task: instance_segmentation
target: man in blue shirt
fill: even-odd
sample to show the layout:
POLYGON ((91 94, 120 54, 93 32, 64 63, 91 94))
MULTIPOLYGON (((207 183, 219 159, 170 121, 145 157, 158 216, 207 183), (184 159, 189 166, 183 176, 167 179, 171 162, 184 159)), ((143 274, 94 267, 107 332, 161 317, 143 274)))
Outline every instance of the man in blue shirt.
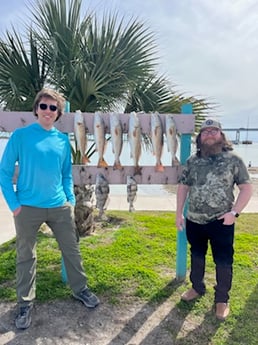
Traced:
POLYGON ((36 269, 36 241, 37 233, 41 225, 45 223, 51 228, 61 250, 65 265, 69 284, 75 298, 83 302, 86 307, 93 308, 99 304, 99 300, 87 287, 87 279, 82 266, 74 219, 74 212, 75 198, 73 188, 71 157, 71 151, 68 136, 62 133, 54 127, 54 123, 63 113, 65 99, 60 94, 50 89, 43 89, 37 95, 34 102, 33 112, 37 119, 35 123, 15 130, 9 140, 3 155, 0 166, 0 182, 3 194, 10 209, 13 212, 16 232, 16 240, 17 260, 16 264, 17 284, 17 296, 19 311, 16 320, 16 328, 25 329, 31 325, 31 312, 36 293, 35 289, 36 269), (15 190, 13 184, 13 178, 17 162, 18 164, 18 176, 15 190))

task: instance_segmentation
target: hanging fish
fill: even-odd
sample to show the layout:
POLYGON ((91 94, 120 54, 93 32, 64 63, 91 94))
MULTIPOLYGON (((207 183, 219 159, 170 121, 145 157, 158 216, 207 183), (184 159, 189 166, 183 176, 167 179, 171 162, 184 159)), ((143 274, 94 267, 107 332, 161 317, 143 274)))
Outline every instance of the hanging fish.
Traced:
POLYGON ((122 151, 123 139, 123 133, 121 121, 120 121, 118 113, 111 113, 110 116, 110 128, 112 147, 112 151, 115 157, 113 166, 114 170, 117 169, 121 170, 122 166, 120 160, 120 156, 122 151))
POLYGON ((133 212, 135 209, 133 204, 136 199, 136 194, 138 189, 136 180, 131 176, 127 176, 127 201, 129 204, 129 212, 133 212))
POLYGON ((103 215, 107 205, 108 199, 108 197, 110 190, 108 181, 103 174, 100 173, 96 175, 95 195, 96 197, 96 207, 99 211, 99 218, 102 218, 103 215))
POLYGON ((80 110, 76 110, 74 118, 74 131, 76 143, 77 147, 80 152, 81 156, 81 163, 85 164, 89 162, 91 162, 90 161, 86 154, 87 147, 87 143, 86 128, 84 122, 84 120, 82 114, 80 110))
POLYGON ((96 147, 96 151, 98 152, 99 157, 97 166, 98 168, 103 167, 108 167, 108 165, 104 158, 104 153, 106 145, 105 132, 105 124, 100 112, 95 112, 94 119, 94 134, 96 147))
POLYGON ((177 157, 176 158, 176 154, 178 146, 177 133, 176 124, 172 115, 167 115, 165 116, 166 134, 167 142, 168 152, 170 152, 172 157, 172 166, 174 166, 179 165, 179 161, 177 157))
POLYGON ((151 114, 151 137, 153 152, 156 158, 156 162, 155 171, 160 172, 164 172, 164 166, 162 165, 161 158, 163 150, 163 146, 164 140, 162 124, 160 116, 157 112, 151 114))
POLYGON ((129 139, 130 151, 131 151, 130 155, 133 160, 133 163, 135 171, 134 175, 141 174, 141 168, 139 165, 139 161, 141 154, 141 132, 140 121, 137 114, 135 112, 131 112, 129 116, 128 141, 129 139))

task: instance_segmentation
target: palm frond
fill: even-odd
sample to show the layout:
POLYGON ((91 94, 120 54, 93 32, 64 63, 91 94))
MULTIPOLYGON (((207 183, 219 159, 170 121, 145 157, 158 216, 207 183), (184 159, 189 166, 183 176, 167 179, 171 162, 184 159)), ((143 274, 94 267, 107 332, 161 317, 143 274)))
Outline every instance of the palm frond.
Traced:
POLYGON ((38 44, 33 36, 32 32, 30 32, 27 44, 24 44, 17 32, 13 28, 13 33, 7 32, 6 35, 6 42, 0 40, 0 100, 4 103, 6 108, 10 110, 30 110, 36 93, 42 88, 47 78, 48 72, 48 67, 41 61, 44 57, 44 51, 38 44))

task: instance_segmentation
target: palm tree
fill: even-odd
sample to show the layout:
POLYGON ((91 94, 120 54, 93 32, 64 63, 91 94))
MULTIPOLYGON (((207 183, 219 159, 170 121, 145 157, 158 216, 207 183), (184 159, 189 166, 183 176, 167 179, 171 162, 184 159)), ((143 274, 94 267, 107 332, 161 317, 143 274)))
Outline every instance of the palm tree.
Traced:
POLYGON ((124 103, 129 95, 129 90, 154 71, 155 62, 153 34, 140 23, 135 20, 125 23, 123 19, 118 20, 118 14, 109 14, 99 22, 97 15, 91 14, 80 21, 81 0, 72 0, 68 10, 65 0, 43 0, 33 13, 35 28, 39 42, 48 47, 49 55, 55 62, 51 71, 51 82, 62 91, 71 104, 71 110, 81 109, 81 111, 93 112, 97 110, 108 111, 115 107, 119 102, 124 103))
POLYGON ((66 0, 41 0, 35 5, 31 7, 32 22, 28 27, 27 42, 23 42, 21 38, 15 30, 13 34, 7 33, 5 42, 0 40, 0 100, 9 110, 30 110, 34 95, 45 85, 51 85, 63 93, 70 102, 72 111, 78 109, 89 112, 113 110, 119 104, 125 105, 125 112, 136 111, 180 112, 180 104, 190 101, 194 103, 194 109, 198 115, 207 111, 210 105, 205 100, 192 97, 185 97, 171 89, 166 78, 158 76, 157 69, 157 63, 153 33, 141 23, 132 19, 126 23, 124 19, 118 20, 118 14, 110 14, 99 21, 96 14, 89 14, 82 18, 81 13, 81 0, 71 0, 68 7, 66 0))
POLYGON ((124 18, 119 19, 118 13, 104 15, 102 19, 98 18, 96 14, 90 13, 82 17, 81 12, 82 0, 47 0, 39 0, 31 9, 32 20, 30 25, 25 26, 27 39, 25 43, 14 29, 12 34, 7 32, 5 41, 0 39, 0 101, 7 110, 30 110, 36 93, 43 87, 49 85, 62 92, 71 105, 71 112, 79 108, 82 112, 109 111, 115 110, 117 105, 124 106, 125 112, 138 111, 180 112, 180 106, 190 100, 194 105, 194 110, 198 116, 208 110, 209 104, 203 100, 199 100, 193 97, 187 98, 171 89, 166 78, 158 75, 158 69, 154 36, 150 29, 146 28, 144 24, 132 18, 126 22, 124 18))

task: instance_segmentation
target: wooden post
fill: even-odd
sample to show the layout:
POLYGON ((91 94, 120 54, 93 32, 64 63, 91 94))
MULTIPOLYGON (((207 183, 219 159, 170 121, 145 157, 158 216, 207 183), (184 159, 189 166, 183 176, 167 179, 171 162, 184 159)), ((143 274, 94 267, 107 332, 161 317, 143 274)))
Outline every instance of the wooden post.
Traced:
MULTIPOLYGON (((186 276, 187 266, 187 245, 186 232, 184 227, 182 231, 177 231, 177 246, 176 269, 176 279, 180 281, 184 280, 186 276)), ((191 152, 191 134, 181 134, 180 157, 180 163, 184 165, 191 152)), ((181 108, 181 113, 185 115, 192 114, 192 104, 184 104, 181 108)), ((186 215, 187 207, 187 200, 184 207, 184 215, 186 215)))

